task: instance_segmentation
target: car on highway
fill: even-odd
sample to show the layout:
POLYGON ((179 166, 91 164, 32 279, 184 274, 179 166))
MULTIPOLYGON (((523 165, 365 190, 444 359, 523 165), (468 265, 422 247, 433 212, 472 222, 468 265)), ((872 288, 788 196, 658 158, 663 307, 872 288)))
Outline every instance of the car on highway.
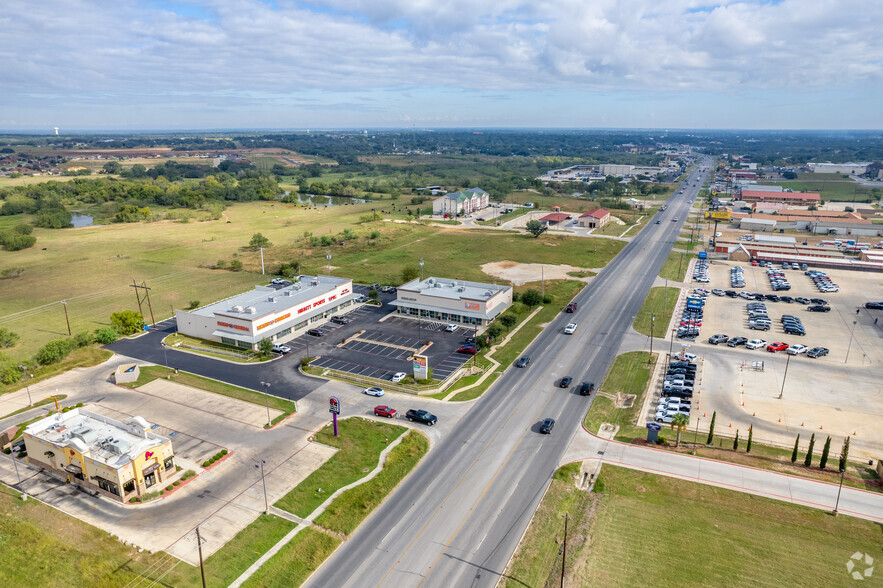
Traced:
POLYGON ((409 421, 415 421, 432 427, 437 421, 437 417, 428 411, 422 410, 411 409, 406 412, 406 419, 409 421))
POLYGON ((818 305, 807 306, 807 311, 814 312, 828 312, 832 309, 828 306, 818 305))
POLYGON ((727 343, 727 347, 734 347, 746 344, 748 340, 744 337, 738 336, 730 339, 727 343))
POLYGON ((379 387, 370 387, 363 390, 363 393, 370 396, 378 397, 382 397, 385 393, 383 389, 379 387))
POLYGON ((677 222, 679 220, 678 217, 674 217, 672 220, 672 222, 677 222))
POLYGON ((783 342, 772 342, 765 347, 768 352, 775 352, 784 350, 788 349, 789 345, 783 342))
POLYGON ((405 379, 407 376, 407 374, 403 372, 396 372, 390 379, 390 381, 394 383, 398 383, 405 379))
POLYGON ((374 415, 389 418, 395 418, 397 412, 394 408, 384 405, 379 405, 374 408, 374 415))
POLYGON ((568 388, 571 383, 572 383, 573 379, 573 378, 569 376, 566 376, 560 379, 559 386, 561 388, 568 388))
POLYGON ((574 302, 571 302, 565 307, 564 311, 567 313, 575 313, 578 307, 578 303, 574 302))
POLYGON ((520 368, 525 368, 529 364, 531 360, 529 356, 522 356, 522 357, 518 359, 515 363, 515 367, 520 368))
POLYGON ((806 353, 808 349, 806 346, 799 344, 792 344, 786 350, 789 355, 797 355, 802 353, 806 353))
POLYGON ((551 434, 555 424, 555 420, 552 418, 547 418, 542 421, 539 428, 539 432, 543 434, 551 434))
POLYGON ((459 327, 458 325, 454 324, 449 324, 444 328, 445 332, 455 332, 459 327))
POLYGON ((274 344, 273 347, 273 351, 279 353, 284 354, 282 355, 289 353, 291 350, 291 348, 283 344, 274 344))
POLYGON ((718 345, 719 343, 723 343, 727 342, 729 338, 728 335, 722 334, 716 334, 708 338, 708 343, 715 345, 718 345))
POLYGON ((656 219, 655 224, 661 224, 661 220, 657 220, 656 219))
POLYGON ((826 356, 828 355, 829 351, 827 348, 821 347, 815 347, 806 352, 808 357, 816 358, 826 356))
POLYGON ((574 333, 577 328, 577 324, 575 323, 568 323, 564 328, 563 333, 569 335, 574 333))
POLYGON ((587 396, 591 395, 594 390, 594 383, 590 382, 582 382, 580 389, 580 395, 587 396))

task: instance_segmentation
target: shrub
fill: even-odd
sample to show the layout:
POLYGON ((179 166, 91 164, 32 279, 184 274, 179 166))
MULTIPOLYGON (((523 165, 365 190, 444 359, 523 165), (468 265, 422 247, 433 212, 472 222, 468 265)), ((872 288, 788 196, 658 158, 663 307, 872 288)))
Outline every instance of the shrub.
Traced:
POLYGON ((173 490, 173 486, 171 485, 170 485, 165 488, 165 491, 169 492, 173 490))
POLYGON ((224 456, 228 454, 228 451, 225 449, 220 452, 220 455, 224 456))
POLYGON ((81 402, 80 402, 76 404, 77 409, 78 408, 83 407, 84 404, 81 402))
POLYGON ((376 239, 380 237, 381 233, 378 231, 372 231, 370 234, 370 238, 372 239, 376 239))
POLYGON ((11 454, 11 449, 7 447, 3 450, 4 454, 9 455, 11 454))
POLYGON ((656 444, 661 445, 666 445, 668 442, 666 438, 662 436, 658 436, 656 443, 656 444))
POLYGON ((117 312, 111 314, 111 325, 117 332, 123 335, 131 335, 141 330, 144 325, 144 319, 141 314, 132 310, 125 310, 117 312))
POLYGON ((543 297, 543 304, 550 304, 553 302, 553 298, 551 295, 547 295, 543 297))
POLYGON ((70 409, 71 408, 66 406, 62 408, 62 413, 65 413, 69 411, 70 409))
POLYGON ((0 382, 7 385, 14 384, 23 378, 23 372, 15 365, 10 365, 0 368, 0 382))
POLYGON ((102 329, 97 330, 95 334, 95 340, 100 344, 109 344, 115 342, 120 336, 117 330, 111 327, 107 327, 102 329))
POLYGON ((87 332, 81 332, 74 336, 73 341, 77 348, 85 347, 93 343, 94 340, 93 335, 87 332))
POLYGON ((226 261, 222 259, 221 259, 216 262, 215 267, 219 269, 222 269, 226 267, 226 261))
POLYGON ((211 465, 211 461, 205 461, 202 463, 202 467, 206 468, 210 466, 211 465))
POLYGON ((36 238, 31 235, 23 235, 11 231, 9 232, 0 233, 0 241, 6 250, 11 251, 16 251, 28 248, 32 246, 36 243, 36 238))
POLYGON ((141 501, 142 500, 138 497, 133 497, 128 501, 131 503, 140 503, 141 501))
POLYGON ((10 279, 18 277, 22 275, 26 268, 18 267, 11 267, 9 268, 4 268, 0 273, 0 279, 10 279))
POLYGON ((182 473, 181 480, 187 480, 196 476, 196 472, 193 470, 186 470, 183 475, 182 473))
POLYGON ((181 482, 180 480, 177 480, 173 482, 173 486, 177 487, 178 486, 179 486, 181 482))
POLYGON ((69 354, 72 349, 73 345, 72 341, 65 339, 59 339, 49 342, 40 349, 35 356, 36 361, 42 365, 48 365, 56 363, 64 359, 69 354))
POLYGON ((233 271, 241 271, 243 267, 242 261, 238 260, 232 260, 230 263, 230 269, 233 271))
POLYGON ((323 235, 320 240, 321 246, 326 247, 333 245, 334 241, 334 240, 331 236, 327 235, 323 235))
POLYGON ((529 308, 535 307, 539 305, 543 302, 543 298, 542 294, 538 291, 534 289, 528 289, 522 293, 520 297, 520 301, 529 308))
POLYGON ((190 300, 188 310, 197 309, 200 305, 200 301, 198 300, 190 300))

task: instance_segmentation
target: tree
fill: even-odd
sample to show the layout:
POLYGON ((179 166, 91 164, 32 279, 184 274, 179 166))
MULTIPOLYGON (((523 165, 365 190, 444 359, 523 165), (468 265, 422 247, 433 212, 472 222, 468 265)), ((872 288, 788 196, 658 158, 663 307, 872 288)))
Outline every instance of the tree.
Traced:
POLYGON ((147 177, 147 171, 145 166, 141 164, 134 164, 130 170, 132 178, 143 178, 147 177))
POLYGON ((845 471, 847 465, 848 453, 849 451, 850 437, 847 437, 844 441, 843 446, 841 452, 839 463, 839 471, 845 471))
POLYGON ((371 289, 370 289, 368 293, 368 297, 372 300, 377 300, 379 296, 379 294, 377 290, 373 288, 371 289))
POLYGON ((706 441, 706 445, 712 445, 715 424, 716 416, 716 411, 714 411, 711 422, 709 427, 709 431, 708 436, 706 441))
POLYGON ((144 320, 142 314, 136 312, 131 310, 126 310, 111 314, 111 324, 114 329, 123 335, 130 335, 141 330, 144 325, 144 320))
POLYGON ((542 296, 540 292, 534 289, 528 289, 521 294, 520 298, 520 302, 521 302, 530 308, 536 307, 542 303, 542 296))
POLYGON ((819 464, 819 469, 825 469, 829 455, 830 448, 831 442, 831 438, 832 437, 828 436, 824 445, 819 464))
POLYGON ((103 172, 106 174, 119 174, 122 172, 122 168, 121 164, 117 161, 110 161, 105 163, 103 167, 103 172))
POLYGON ((35 356, 35 360, 41 365, 48 365, 56 363, 62 360, 69 354, 73 347, 73 342, 67 339, 60 339, 51 341, 39 349, 35 356))
POLYGON ((234 271, 238 271, 242 270, 243 266, 242 262, 239 260, 232 260, 229 266, 230 270, 234 271))
POLYGON ((17 343, 20 338, 18 334, 12 331, 5 327, 0 327, 0 347, 6 348, 11 347, 17 343))
POLYGON ((792 452, 791 461, 792 463, 796 462, 797 457, 798 453, 798 450, 800 435, 798 434, 795 441, 794 447, 792 452))
POLYGON ((752 444, 753 432, 753 425, 749 425, 749 433, 746 446, 746 453, 750 453, 752 444))
POLYGON ((537 238, 546 231, 548 230, 548 226, 544 225, 540 222, 536 220, 531 220, 526 223, 526 230, 537 238))
POLYGON ((786 179, 792 180, 797 179, 797 175, 795 172, 787 171, 782 173, 783 178, 786 179))
POLYGON ((736 434, 734 438, 733 445, 733 450, 737 452, 739 440, 739 431, 737 428, 736 434))
POLYGON ((514 315, 510 314, 504 314, 499 317, 499 322, 508 330, 517 324, 518 320, 514 315))
POLYGON ((415 279, 419 276, 419 268, 412 266, 407 266, 402 268, 401 275, 402 283, 406 283, 411 281, 415 279))
POLYGON ((265 338, 260 340, 258 344, 258 349, 261 355, 265 356, 269 356, 273 349, 273 343, 269 338, 265 338))
POLYGON ((486 330, 486 334, 494 341, 498 336, 502 334, 503 329, 500 325, 496 323, 491 323, 486 330))
POLYGON ((814 447, 814 441, 815 437, 814 432, 811 437, 806 455, 804 462, 805 467, 809 467, 811 466, 814 447))
POLYGON ((269 239, 264 236, 260 233, 255 233, 252 237, 249 243, 249 246, 254 249, 267 248, 271 246, 269 239))
POLYGON ((676 426, 677 428, 676 447, 679 447, 680 441, 681 432, 685 430, 689 421, 688 416, 683 414, 676 414, 673 419, 670 426, 673 430, 676 426))

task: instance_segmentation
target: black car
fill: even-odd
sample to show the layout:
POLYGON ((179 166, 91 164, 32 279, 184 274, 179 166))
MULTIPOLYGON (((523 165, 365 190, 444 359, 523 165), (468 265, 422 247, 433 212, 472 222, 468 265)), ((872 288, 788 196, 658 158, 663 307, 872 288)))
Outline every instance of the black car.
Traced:
POLYGON ((787 326, 783 329, 786 334, 802 336, 806 334, 804 329, 798 327, 792 326, 787 326))
POLYGON ((332 316, 330 320, 330 321, 334 323, 343 325, 347 324, 352 321, 349 317, 343 316, 332 316))
POLYGON ((573 378, 569 376, 566 376, 560 379, 559 386, 561 388, 568 388, 571 383, 572 383, 573 379, 573 378))
POLYGON ((827 305, 828 302, 826 300, 818 298, 814 298, 810 299, 810 302, 817 305, 827 305))
POLYGON ((551 418, 545 418, 542 422, 538 431, 543 434, 550 434, 555 424, 555 420, 551 418))
POLYGON ((786 295, 780 297, 780 302, 793 303, 795 299, 790 296, 786 295))
POLYGON ((726 290, 725 293, 726 296, 731 297, 736 297, 737 295, 737 293, 733 290, 726 290))
POLYGON ((765 299, 772 302, 778 302, 780 299, 778 295, 772 294, 767 294, 766 296, 765 294, 765 299))
POLYGON ((312 336, 319 337, 323 334, 321 330, 319 329, 311 329, 307 331, 307 334, 312 336))
POLYGON ((594 390, 594 384, 590 382, 583 382, 580 387, 580 395, 587 396, 591 394, 594 390))
POLYGON ((691 398, 693 394, 692 395, 692 390, 684 390, 668 389, 664 389, 662 393, 662 397, 676 397, 691 398))
POLYGON ((813 312, 828 312, 832 309, 828 306, 818 305, 812 305, 814 306, 809 306, 808 305, 807 310, 813 312))
POLYGON ((733 337, 727 342, 727 346, 731 347, 735 347, 739 345, 743 345, 747 342, 747 338, 743 337, 733 337))
POLYGON ((807 352, 808 357, 816 358, 828 355, 829 351, 827 348, 821 347, 814 347, 807 352))
POLYGON ((868 302, 865 304, 865 308, 870 309, 883 309, 883 302, 868 302))
POLYGON ((408 421, 414 421, 425 424, 432 427, 438 420, 436 416, 424 410, 411 409, 407 411, 405 416, 408 421))
POLYGON ((523 368, 527 366, 530 362, 531 361, 529 357, 530 356, 523 356, 516 361, 515 366, 515 367, 519 368, 523 368))

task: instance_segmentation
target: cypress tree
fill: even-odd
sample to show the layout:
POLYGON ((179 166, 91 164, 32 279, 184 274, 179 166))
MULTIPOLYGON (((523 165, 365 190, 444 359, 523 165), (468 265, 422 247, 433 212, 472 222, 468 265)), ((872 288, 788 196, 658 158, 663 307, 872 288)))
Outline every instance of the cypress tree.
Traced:
POLYGON ((746 449, 746 453, 750 453, 751 449, 753 433, 753 426, 752 424, 749 428, 749 433, 747 441, 746 449))
POLYGON ((807 468, 811 466, 814 447, 814 433, 813 433, 810 440, 809 445, 805 459, 804 464, 807 468))
POLYGON ((828 436, 824 445, 823 450, 819 464, 819 469, 825 469, 828 459, 831 441, 831 437, 828 436))
POLYGON ((797 438, 796 438, 791 458, 792 463, 796 462, 797 457, 798 453, 798 448, 800 436, 798 433, 797 438))
POLYGON ((845 471, 847 462, 849 447, 850 437, 847 437, 844 441, 839 463, 839 471, 845 471))
POLYGON ((738 448, 739 438, 739 430, 737 429, 735 437, 733 443, 733 449, 735 452, 738 448))
POLYGON ((713 414, 709 429, 708 437, 707 438, 706 445, 711 445, 713 440, 714 429, 716 417, 716 411, 714 411, 713 414))

